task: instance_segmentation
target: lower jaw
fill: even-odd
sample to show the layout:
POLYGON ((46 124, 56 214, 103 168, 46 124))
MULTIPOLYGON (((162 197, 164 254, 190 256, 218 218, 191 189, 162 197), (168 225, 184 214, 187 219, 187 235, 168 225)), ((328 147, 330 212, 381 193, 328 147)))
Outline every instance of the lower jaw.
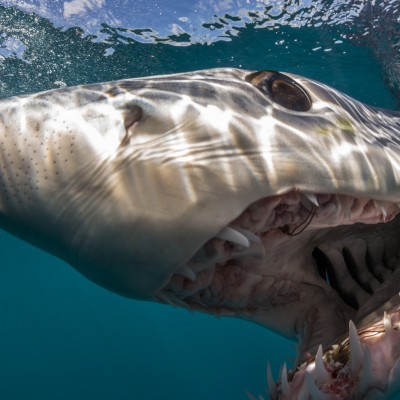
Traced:
POLYGON ((298 366, 295 371, 287 371, 285 365, 281 370, 281 379, 278 383, 274 383, 270 369, 268 369, 268 381, 269 399, 274 400, 306 399, 321 400, 375 399, 391 398, 400 388, 400 300, 396 298, 397 306, 388 312, 384 312, 383 317, 378 321, 365 324, 357 330, 353 322, 349 322, 349 334, 324 351, 320 347, 316 355, 298 366))

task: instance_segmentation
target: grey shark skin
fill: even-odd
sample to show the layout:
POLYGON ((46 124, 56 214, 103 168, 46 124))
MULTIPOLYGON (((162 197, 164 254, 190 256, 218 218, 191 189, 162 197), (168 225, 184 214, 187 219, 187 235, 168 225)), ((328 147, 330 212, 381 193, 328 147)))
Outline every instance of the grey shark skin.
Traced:
POLYGON ((273 71, 247 71, 236 69, 215 69, 188 73, 135 79, 75 87, 8 99, 0 101, 0 227, 67 261, 91 281, 126 297, 159 301, 211 313, 241 317, 260 324, 299 341, 298 369, 289 373, 284 366, 281 382, 274 383, 269 375, 270 398, 331 399, 387 397, 397 389, 400 373, 399 253, 400 207, 400 113, 369 107, 325 85, 302 77, 273 71), (312 357, 320 344, 324 351, 312 357))

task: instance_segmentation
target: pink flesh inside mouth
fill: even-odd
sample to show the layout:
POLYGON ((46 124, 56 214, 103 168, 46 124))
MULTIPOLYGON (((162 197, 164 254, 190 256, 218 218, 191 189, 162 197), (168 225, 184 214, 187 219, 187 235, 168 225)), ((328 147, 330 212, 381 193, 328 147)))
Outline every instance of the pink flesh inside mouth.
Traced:
POLYGON ((156 297, 162 302, 214 314, 241 317, 263 325, 298 341, 297 370, 290 372, 282 368, 280 383, 274 383, 269 373, 270 399, 320 398, 325 399, 345 399, 362 392, 369 393, 374 389, 384 393, 390 385, 389 373, 396 374, 400 351, 392 351, 399 347, 400 303, 398 299, 400 272, 400 240, 395 233, 399 231, 400 217, 396 217, 400 210, 399 203, 339 194, 304 193, 294 191, 281 195, 262 199, 252 204, 225 228, 207 242, 185 265, 180 267, 156 297), (385 375, 378 379, 377 360, 386 360, 385 375), (353 334, 349 333, 349 321, 353 321, 359 329, 358 335, 354 324, 353 334), (389 361, 385 359, 385 354, 393 354, 389 361), (383 315, 384 310, 389 312, 384 320, 383 315))

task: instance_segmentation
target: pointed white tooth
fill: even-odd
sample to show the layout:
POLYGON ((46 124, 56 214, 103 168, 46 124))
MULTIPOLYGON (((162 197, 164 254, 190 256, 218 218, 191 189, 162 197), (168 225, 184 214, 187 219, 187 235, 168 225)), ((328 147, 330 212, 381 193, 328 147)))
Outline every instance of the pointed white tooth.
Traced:
POLYGON ((319 203, 318 199, 316 195, 312 193, 303 193, 306 198, 313 204, 317 207, 319 207, 319 203))
POLYGON ((185 265, 181 267, 174 273, 176 274, 184 277, 192 281, 195 281, 197 277, 194 271, 186 265, 185 265))
POLYGON ((323 346, 319 345, 318 350, 316 354, 315 361, 315 373, 316 385, 321 386, 328 381, 329 381, 331 376, 330 373, 326 370, 323 359, 323 352, 322 347, 323 346))
POLYGON ((228 226, 227 226, 219 232, 216 236, 216 238, 217 238, 231 242, 245 247, 249 247, 250 245, 249 240, 241 233, 237 230, 228 226))
POLYGON ((262 244, 251 242, 251 246, 248 248, 242 249, 244 248, 237 248, 232 252, 232 256, 236 256, 240 258, 246 257, 250 257, 261 258, 265 257, 266 253, 265 247, 262 244))
POLYGON ((383 207, 381 207, 381 211, 383 220, 385 223, 387 220, 387 216, 386 209, 383 207))
POLYGON ((302 383, 301 387, 298 393, 297 398, 296 400, 308 400, 310 399, 310 395, 308 387, 305 378, 302 383))
POLYGON ((331 396, 326 393, 323 393, 316 385, 314 381, 312 376, 307 372, 305 374, 305 381, 312 400, 329 400, 331 396))
POLYGON ((387 334, 393 331, 393 327, 391 319, 391 315, 384 311, 383 323, 384 325, 386 335, 387 334))
POLYGON ((189 306, 184 300, 173 294, 171 294, 171 299, 174 304, 174 305, 183 307, 191 312, 192 311, 189 306))
POLYGON ((383 221, 386 222, 387 220, 387 213, 383 203, 380 201, 375 201, 377 207, 380 211, 382 215, 383 221))
POLYGON ((159 292, 157 295, 158 299, 167 304, 171 305, 175 307, 180 306, 191 311, 189 305, 183 300, 178 297, 172 293, 159 292))
POLYGON ((362 365, 363 357, 363 352, 357 331, 357 330, 353 322, 350 319, 349 324, 349 342, 351 357, 351 370, 355 376, 359 371, 362 365))
POLYGON ((236 230, 245 236, 249 241, 249 242, 262 243, 261 239, 255 234, 252 232, 243 228, 235 227, 235 231, 236 230))
POLYGON ((312 205, 313 206, 319 207, 319 203, 318 199, 316 195, 311 193, 301 193, 300 196, 300 203, 307 209, 312 209, 312 205))
POLYGON ((286 364, 285 362, 282 369, 281 378, 281 384, 282 392, 285 396, 289 396, 291 391, 290 385, 287 378, 287 369, 286 364))
POLYGON ((360 380, 358 386, 358 396, 359 394, 361 399, 366 393, 367 389, 371 386, 373 386, 374 379, 374 375, 372 369, 372 362, 370 350, 367 346, 364 351, 363 360, 362 370, 360 380))
POLYGON ((273 398, 276 396, 276 387, 272 374, 271 367, 269 361, 267 363, 267 382, 268 392, 270 397, 273 398))
POLYGON ((241 248, 236 248, 233 254, 241 258, 244 257, 252 257, 261 258, 265 257, 266 253, 265 247, 261 239, 255 234, 248 230, 238 227, 233 228, 246 237, 249 242, 249 246, 245 249, 241 248))

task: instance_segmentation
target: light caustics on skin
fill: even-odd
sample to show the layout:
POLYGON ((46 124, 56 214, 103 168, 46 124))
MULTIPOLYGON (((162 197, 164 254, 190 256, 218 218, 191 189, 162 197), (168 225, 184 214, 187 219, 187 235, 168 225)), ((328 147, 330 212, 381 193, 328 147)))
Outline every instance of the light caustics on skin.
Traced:
POLYGON ((400 145, 400 114, 364 105, 325 85, 299 76, 271 71, 254 72, 235 69, 218 69, 129 80, 57 90, 0 101, 0 225, 6 230, 66 260, 86 277, 106 288, 127 297, 152 300, 214 314, 240 317, 257 323, 298 341, 297 371, 282 370, 279 384, 268 373, 271 399, 339 399, 387 396, 397 389, 400 374, 399 313, 400 145))

